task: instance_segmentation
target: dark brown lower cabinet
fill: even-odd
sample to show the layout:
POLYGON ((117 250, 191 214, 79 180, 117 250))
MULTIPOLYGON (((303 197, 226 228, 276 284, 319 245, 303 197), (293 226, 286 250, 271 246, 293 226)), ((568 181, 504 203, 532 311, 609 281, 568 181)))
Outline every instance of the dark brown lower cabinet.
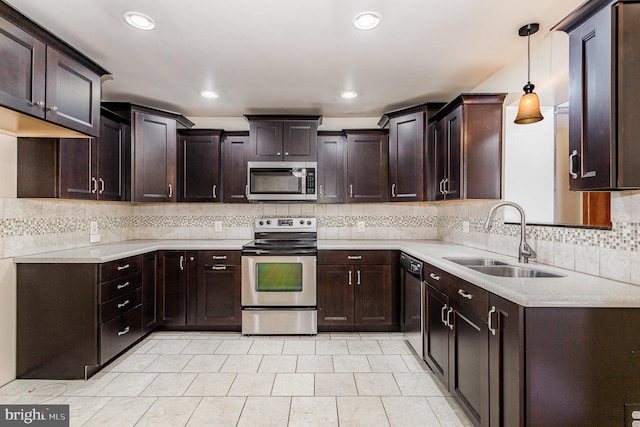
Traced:
POLYGON ((197 270, 196 265, 197 252, 185 251, 162 251, 159 253, 158 266, 158 292, 157 299, 158 305, 157 310, 158 316, 157 323, 161 326, 185 326, 189 324, 188 313, 189 300, 194 297, 193 293, 189 291, 196 279, 197 270))
POLYGON ((157 296, 158 286, 157 282, 158 272, 158 254, 154 252, 143 255, 142 274, 142 289, 143 311, 142 315, 143 323, 143 333, 149 333, 154 329, 157 323, 157 296))
POLYGON ((523 307, 490 293, 425 263, 427 286, 424 323, 425 361, 476 426, 525 426, 532 427, 555 426, 632 426, 632 412, 640 409, 640 308, 523 307))
POLYGON ((241 302, 240 298, 241 286, 241 264, 239 251, 199 251, 198 256, 197 305, 195 309, 197 314, 196 323, 202 325, 215 326, 217 330, 241 330, 241 302))
POLYGON ((391 261, 395 258, 392 251, 320 251, 318 261, 318 330, 323 331, 399 331, 399 284, 397 278, 397 266, 391 261))

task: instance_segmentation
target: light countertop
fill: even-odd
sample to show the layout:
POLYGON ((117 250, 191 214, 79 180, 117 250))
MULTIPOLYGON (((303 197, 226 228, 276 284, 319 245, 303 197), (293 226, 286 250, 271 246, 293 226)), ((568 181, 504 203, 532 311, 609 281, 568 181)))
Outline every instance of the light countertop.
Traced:
MULTIPOLYGON (((526 307, 631 307, 640 308, 640 286, 625 283, 536 263, 518 264, 517 258, 501 255, 486 251, 444 242, 428 240, 403 241, 395 240, 318 240, 318 250, 400 250, 508 300, 526 307), (513 265, 521 265, 564 275, 557 278, 513 278, 490 276, 444 259, 444 257, 487 257, 503 261, 513 265)), ((136 240, 109 244, 102 244, 66 250, 23 256, 13 259, 17 263, 102 263, 159 250, 238 250, 250 240, 136 240)))

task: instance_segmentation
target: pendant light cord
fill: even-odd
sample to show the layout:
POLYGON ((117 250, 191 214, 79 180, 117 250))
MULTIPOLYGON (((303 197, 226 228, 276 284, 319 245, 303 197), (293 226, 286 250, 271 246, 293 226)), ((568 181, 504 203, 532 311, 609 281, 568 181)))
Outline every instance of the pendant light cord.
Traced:
POLYGON ((528 46, 528 83, 530 84, 530 44, 530 31, 528 28, 527 32, 528 46))

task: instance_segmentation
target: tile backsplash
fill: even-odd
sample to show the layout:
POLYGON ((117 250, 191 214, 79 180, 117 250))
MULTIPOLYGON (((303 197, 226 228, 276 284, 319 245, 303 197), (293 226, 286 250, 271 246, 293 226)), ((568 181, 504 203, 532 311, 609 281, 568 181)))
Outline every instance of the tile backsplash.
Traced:
MULTIPOLYGON (((391 239, 395 240, 436 239, 461 244, 515 257, 518 249, 520 225, 504 224, 500 209, 490 233, 485 233, 481 227, 494 200, 441 203, 406 203, 325 205, 321 204, 158 204, 68 201, 64 200, 0 198, 2 221, 0 229, 0 259, 27 254, 89 245, 89 225, 92 220, 98 223, 102 244, 134 239, 252 239, 253 218, 261 216, 314 216, 318 218, 318 239, 391 239), (222 223, 222 232, 214 232, 215 222, 222 223), (358 224, 364 223, 364 231, 360 231, 358 224)), ((640 192, 612 193, 612 230, 543 226, 527 226, 527 240, 537 253, 537 262, 610 278, 640 284, 640 245, 640 192)))

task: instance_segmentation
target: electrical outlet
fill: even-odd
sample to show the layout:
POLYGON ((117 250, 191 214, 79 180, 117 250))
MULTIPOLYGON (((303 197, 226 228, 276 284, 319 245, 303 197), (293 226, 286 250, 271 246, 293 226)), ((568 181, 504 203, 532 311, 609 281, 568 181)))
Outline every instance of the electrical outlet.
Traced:
POLYGON ((469 233, 470 229, 470 225, 469 221, 463 221, 462 224, 462 231, 465 233, 469 233))
POLYGON ((222 221, 214 221, 214 232, 222 232, 223 225, 222 221))
POLYGON ((363 221, 357 221, 356 225, 358 233, 359 232, 364 232, 365 230, 365 222, 363 221))
POLYGON ((91 235, 95 235, 99 234, 99 230, 97 221, 91 221, 90 224, 90 233, 91 235))
POLYGON ((101 241, 101 237, 100 234, 91 234, 90 237, 90 243, 98 243, 101 241))

